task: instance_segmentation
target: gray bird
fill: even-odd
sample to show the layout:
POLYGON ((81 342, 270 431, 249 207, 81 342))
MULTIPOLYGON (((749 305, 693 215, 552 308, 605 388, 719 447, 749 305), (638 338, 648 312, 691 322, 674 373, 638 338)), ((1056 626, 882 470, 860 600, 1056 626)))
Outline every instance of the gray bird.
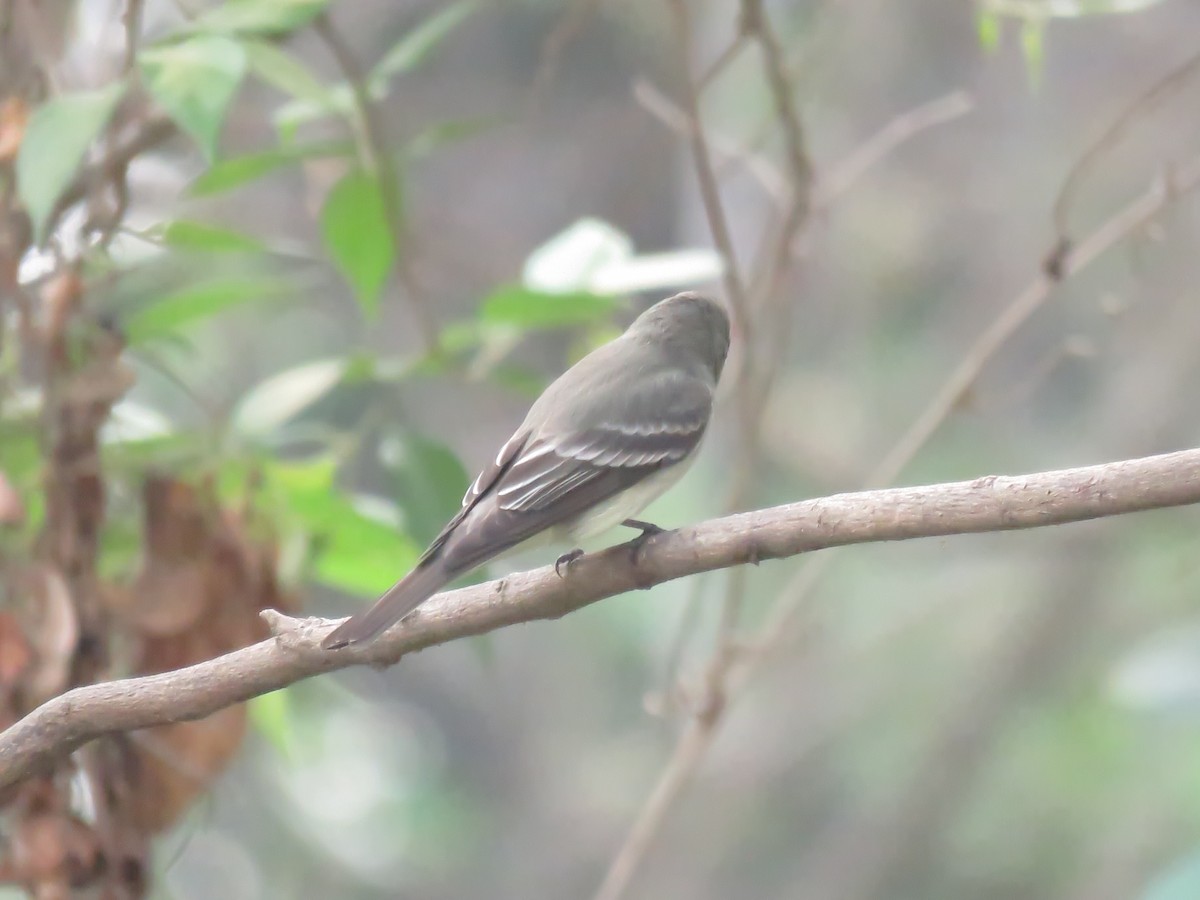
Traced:
MULTIPOLYGON (((451 581, 545 531, 573 543, 619 524, 641 529, 644 537, 660 529, 632 518, 683 475, 709 423, 716 387, 730 346, 729 318, 718 302, 688 291, 657 303, 639 316, 621 336, 589 353, 545 389, 520 426, 468 489, 459 510, 420 558, 413 570, 384 594, 372 607, 348 619, 323 640, 327 650, 373 639, 451 581)), ((558 558, 556 569, 583 554, 575 550, 558 558)))

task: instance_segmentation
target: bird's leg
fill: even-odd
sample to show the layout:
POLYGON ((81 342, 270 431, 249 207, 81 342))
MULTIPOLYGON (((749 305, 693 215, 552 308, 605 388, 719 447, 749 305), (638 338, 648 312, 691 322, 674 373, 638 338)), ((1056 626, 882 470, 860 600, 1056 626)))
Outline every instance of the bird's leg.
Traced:
POLYGON ((622 522, 623 526, 637 529, 642 532, 630 542, 632 563, 636 568, 640 563, 642 549, 646 541, 658 534, 662 533, 666 530, 652 523, 634 519, 627 519, 622 522))
POLYGON ((640 530, 642 534, 634 540, 643 540, 647 538, 663 532, 666 530, 655 524, 635 519, 627 519, 620 523, 624 526, 640 530))
POLYGON ((580 548, 575 548, 559 556, 555 562, 554 567, 556 574, 561 578, 565 577, 563 570, 564 566, 569 571, 570 567, 573 563, 584 555, 584 551, 580 548))

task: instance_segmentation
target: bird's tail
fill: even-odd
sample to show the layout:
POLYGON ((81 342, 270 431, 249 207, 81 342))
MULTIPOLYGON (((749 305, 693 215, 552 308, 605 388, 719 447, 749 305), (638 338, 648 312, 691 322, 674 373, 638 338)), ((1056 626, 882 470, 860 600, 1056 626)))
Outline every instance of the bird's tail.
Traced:
POLYGON ((324 649, 335 649, 352 644, 368 641, 380 634, 417 607, 460 573, 448 571, 442 559, 436 556, 420 564, 392 587, 370 608, 351 617, 332 632, 321 642, 324 649))

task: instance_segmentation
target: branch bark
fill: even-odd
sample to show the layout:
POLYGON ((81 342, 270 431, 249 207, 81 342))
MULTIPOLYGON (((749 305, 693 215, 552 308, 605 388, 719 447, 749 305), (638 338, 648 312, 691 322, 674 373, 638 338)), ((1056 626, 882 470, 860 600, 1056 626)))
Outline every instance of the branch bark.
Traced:
POLYGON ((1153 509, 1200 503, 1200 448, 1156 456, 1021 476, 988 476, 970 481, 835 495, 719 518, 650 538, 635 561, 626 544, 583 557, 560 580, 551 566, 439 595, 378 641, 361 648, 325 651, 318 644, 335 623, 321 619, 293 619, 272 611, 265 613, 276 636, 247 648, 175 672, 83 686, 52 699, 0 734, 0 789, 5 789, 56 759, 103 735, 198 718, 311 676, 356 664, 389 665, 417 650, 521 622, 557 618, 603 598, 693 574, 842 545, 1040 527, 1153 509))

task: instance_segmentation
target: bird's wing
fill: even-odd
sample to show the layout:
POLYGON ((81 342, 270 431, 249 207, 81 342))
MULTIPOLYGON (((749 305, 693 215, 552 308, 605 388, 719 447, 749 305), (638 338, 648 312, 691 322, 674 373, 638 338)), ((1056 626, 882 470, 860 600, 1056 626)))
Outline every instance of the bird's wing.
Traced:
POLYGON ((697 447, 705 431, 711 408, 711 389, 702 383, 677 377, 664 401, 663 395, 626 397, 619 414, 601 418, 584 415, 577 418, 594 424, 581 429, 545 429, 540 433, 518 431, 474 482, 464 498, 463 508, 436 540, 429 554, 444 548, 455 569, 473 567, 547 529, 572 520, 665 467, 681 462, 697 447))
POLYGON ((601 391, 583 392, 565 419, 540 428, 522 427, 505 443, 467 491, 461 509, 436 538, 412 570, 370 608, 346 621, 322 642, 327 649, 370 639, 410 612, 444 584, 543 531, 572 520, 665 467, 682 461, 698 446, 707 424, 712 400, 712 387, 678 373, 665 372, 656 380, 641 380, 633 395, 615 399, 601 391), (571 427, 570 421, 591 423, 584 427, 571 427))
POLYGON ((418 565, 432 559, 436 553, 442 550, 447 540, 458 528, 467 515, 479 501, 498 481, 504 473, 516 460, 530 437, 530 431, 522 428, 515 433, 502 445, 495 458, 479 473, 462 498, 460 509, 443 528, 418 560, 418 565))
POLYGON ((565 435, 533 439, 496 482, 495 491, 498 507, 505 511, 536 512, 555 506, 570 510, 564 518, 580 512, 658 469, 681 461, 693 451, 701 439, 708 418, 706 414, 684 418, 608 423, 565 435), (597 482, 612 481, 613 491, 583 490, 597 482))

